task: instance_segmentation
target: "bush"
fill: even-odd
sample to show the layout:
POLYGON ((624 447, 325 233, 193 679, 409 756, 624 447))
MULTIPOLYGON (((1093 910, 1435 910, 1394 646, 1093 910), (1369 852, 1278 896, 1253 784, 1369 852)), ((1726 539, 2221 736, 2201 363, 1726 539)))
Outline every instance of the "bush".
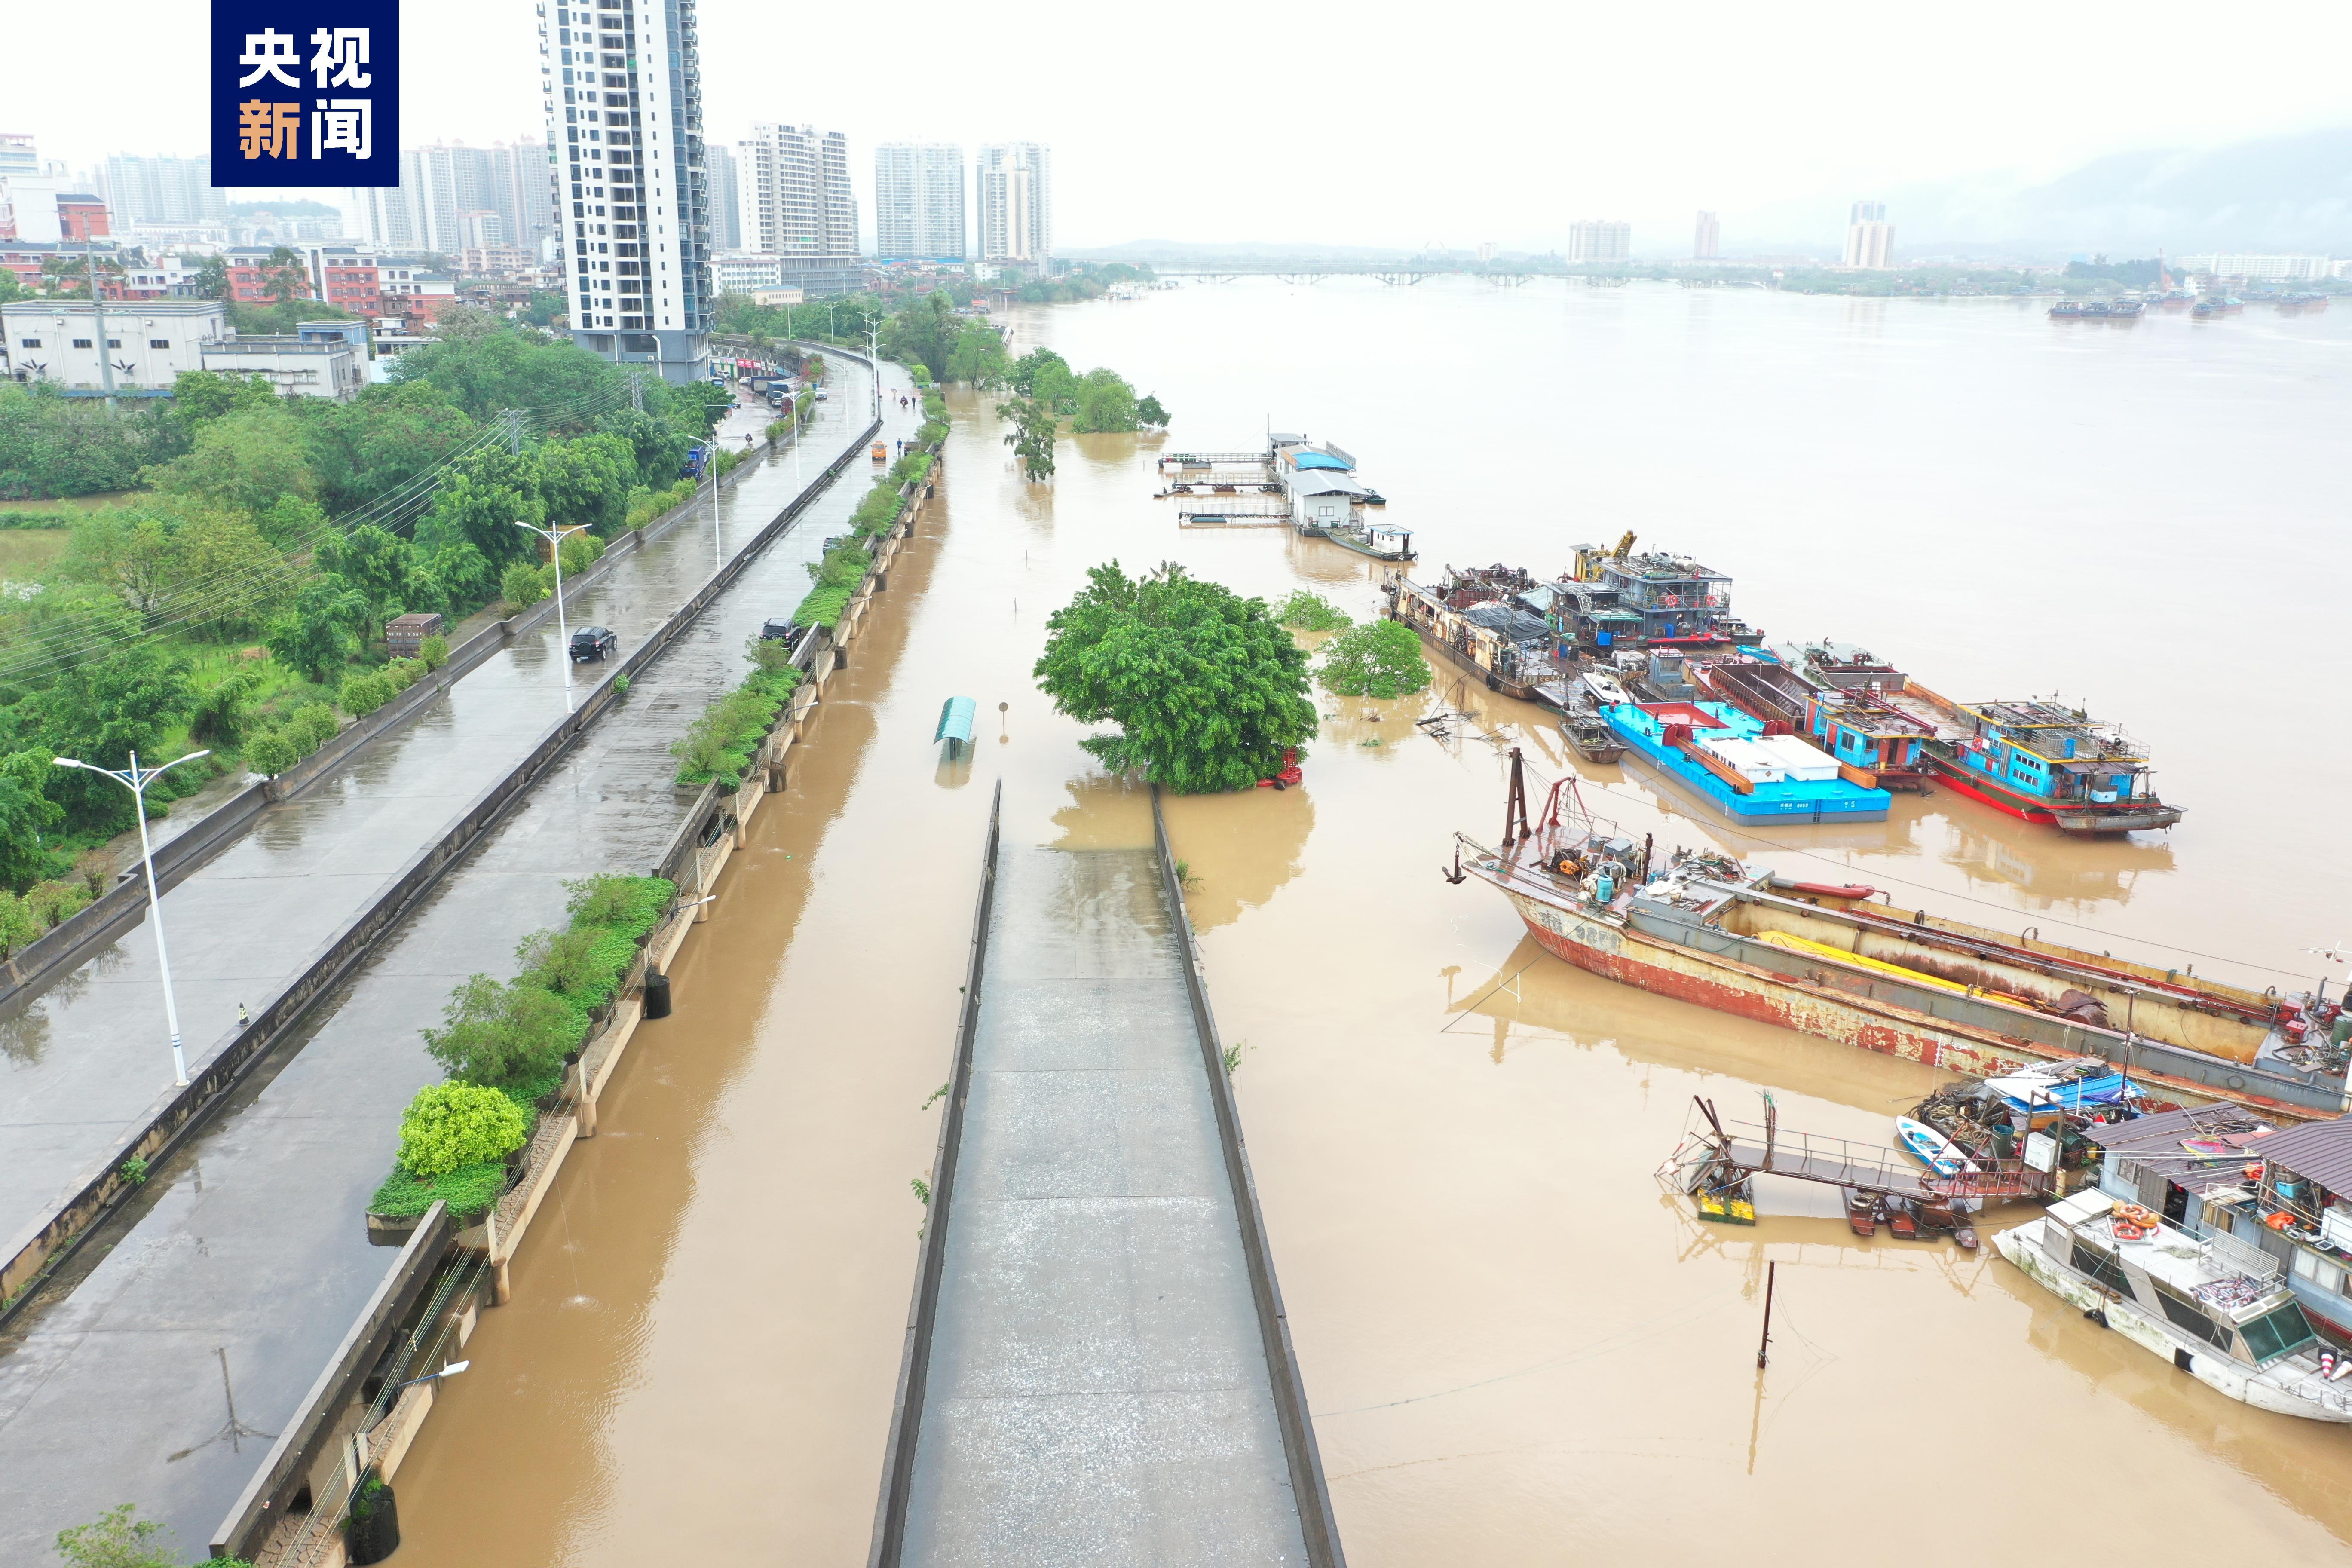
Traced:
POLYGON ((738 788, 761 743, 798 684, 801 672, 793 668, 787 671, 756 670, 740 686, 714 700, 670 749, 680 763, 676 782, 688 786, 717 781, 729 789, 738 788))
POLYGON ((1321 595, 1302 589, 1296 590, 1276 608, 1275 616, 1286 628, 1313 631, 1344 630, 1354 624, 1347 614, 1321 595))
POLYGON ((404 1113, 400 1123, 398 1162, 413 1176, 428 1180, 446 1174, 464 1166, 502 1160, 529 1139, 529 1123, 520 1106, 499 1090, 454 1080, 420 1088, 404 1113))
POLYGON ((312 702, 298 708, 288 722, 285 732, 297 750, 299 756, 306 757, 313 753, 341 729, 340 721, 333 709, 325 702, 312 702))
POLYGON ((275 776, 291 768, 301 757, 282 729, 272 729, 257 734, 247 742, 244 751, 244 762, 249 771, 267 776, 275 776))
POLYGON ((430 668, 422 658, 393 659, 383 668, 382 673, 389 679, 395 690, 404 691, 425 677, 430 668))
POLYGON ((446 1203, 453 1218, 467 1223, 490 1208, 506 1188, 507 1171, 503 1160, 464 1166, 432 1180, 420 1179, 396 1168, 368 1202, 369 1212, 388 1217, 413 1217, 423 1215, 436 1200, 446 1203))
POLYGON ((816 582, 791 618, 803 626, 836 626, 873 562, 870 552, 855 541, 846 541, 828 552, 821 562, 811 569, 816 582))
POLYGON ((483 973, 476 973, 459 985, 446 1006, 444 1026, 422 1031, 427 1051, 452 1077, 494 1089, 548 1070, 582 1040, 585 1017, 529 974, 504 984, 483 973))
POLYGON ((603 539, 593 534, 574 533, 565 537, 560 551, 563 573, 567 575, 576 575, 584 571, 605 552, 607 546, 603 539))
POLYGON ((23 897, 23 908, 43 931, 50 930, 92 902, 92 896, 86 883, 78 880, 73 882, 42 881, 27 890, 23 897))
POLYGON ((134 1519, 136 1506, 127 1502, 111 1509, 93 1522, 64 1529, 57 1534, 55 1545, 59 1557, 74 1568, 177 1568, 182 1560, 177 1552, 159 1543, 151 1544, 156 1536, 169 1536, 168 1526, 158 1521, 134 1519))
POLYGON ((356 717, 363 717, 389 703, 395 694, 394 681, 383 671, 363 671, 347 676, 340 690, 339 701, 341 709, 356 717))
POLYGON ((548 596, 550 591, 538 564, 532 562, 518 561, 509 564, 502 573, 499 583, 500 597, 518 608, 527 607, 548 596))
POLYGON ((446 637, 436 635, 425 638, 420 646, 418 658, 428 671, 437 670, 448 659, 450 648, 446 637))
POLYGON ((1327 688, 1340 694, 1387 699, 1424 689, 1431 679, 1416 632, 1401 622, 1378 618, 1341 633, 1325 647, 1320 679, 1327 688))
POLYGON ((624 932, 633 942, 651 932, 677 889, 667 879, 605 873, 563 883, 570 897, 566 910, 574 926, 596 926, 624 932))

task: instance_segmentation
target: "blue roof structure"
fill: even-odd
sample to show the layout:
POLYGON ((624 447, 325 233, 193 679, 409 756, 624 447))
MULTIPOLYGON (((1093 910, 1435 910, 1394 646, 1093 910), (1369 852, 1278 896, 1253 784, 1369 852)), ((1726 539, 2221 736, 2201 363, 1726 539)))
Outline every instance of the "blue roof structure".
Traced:
POLYGON ((1350 464, 1338 458, 1326 453, 1312 451, 1307 451, 1297 454, 1293 460, 1296 467, 1302 469, 1314 468, 1324 468, 1346 471, 1351 468, 1350 464))
POLYGON ((968 697, 952 697, 944 703, 934 737, 935 742, 968 742, 971 740, 975 709, 974 700, 968 697))

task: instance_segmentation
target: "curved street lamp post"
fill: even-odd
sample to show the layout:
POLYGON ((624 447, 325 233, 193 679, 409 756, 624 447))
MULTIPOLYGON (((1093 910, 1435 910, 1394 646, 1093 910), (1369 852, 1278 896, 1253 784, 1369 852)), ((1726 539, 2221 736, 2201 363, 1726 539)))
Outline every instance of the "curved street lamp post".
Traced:
POLYGON ((141 770, 135 752, 131 753, 128 770, 110 770, 71 758, 55 757, 54 765, 94 773, 111 778, 131 791, 138 821, 142 864, 150 899, 150 920, 153 929, 161 972, 176 1088, 189 1084, 170 967, 144 810, 143 790, 153 779, 181 763, 208 755, 209 749, 189 753, 159 768, 141 770))

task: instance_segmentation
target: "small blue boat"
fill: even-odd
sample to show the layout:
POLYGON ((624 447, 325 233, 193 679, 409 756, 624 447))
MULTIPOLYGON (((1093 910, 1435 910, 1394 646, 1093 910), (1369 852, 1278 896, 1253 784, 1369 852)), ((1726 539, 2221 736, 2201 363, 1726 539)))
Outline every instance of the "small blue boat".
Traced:
POLYGON ((1906 1151, 1937 1174, 1950 1176, 1976 1168, 1962 1150, 1935 1128, 1910 1117, 1896 1118, 1896 1139, 1906 1151))

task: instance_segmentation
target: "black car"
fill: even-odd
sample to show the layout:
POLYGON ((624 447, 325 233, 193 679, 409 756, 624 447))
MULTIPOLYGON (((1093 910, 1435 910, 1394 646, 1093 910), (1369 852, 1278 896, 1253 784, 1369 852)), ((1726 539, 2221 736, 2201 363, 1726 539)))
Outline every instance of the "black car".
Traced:
POLYGON ((789 653, 797 654, 810 629, 789 619, 770 619, 763 624, 760 639, 783 642, 789 653))
POLYGON ((617 639, 614 633, 605 626, 582 626, 572 633, 569 647, 570 658, 575 662, 600 660, 617 652, 617 639))

